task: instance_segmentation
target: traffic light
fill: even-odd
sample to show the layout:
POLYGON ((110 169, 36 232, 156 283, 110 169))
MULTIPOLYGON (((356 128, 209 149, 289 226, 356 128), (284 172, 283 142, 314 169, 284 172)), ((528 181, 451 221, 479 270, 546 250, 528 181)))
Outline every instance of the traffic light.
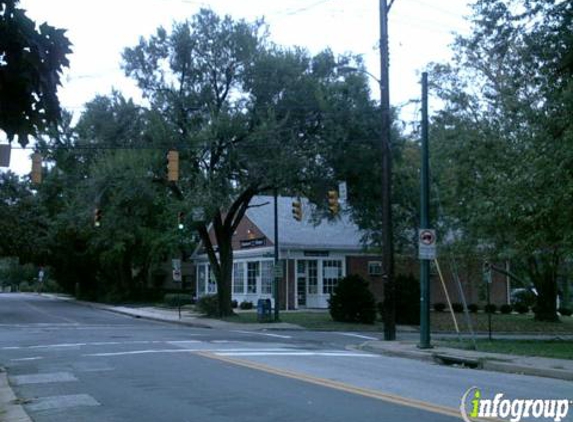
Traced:
POLYGON ((179 212, 178 215, 178 228, 179 230, 183 230, 184 228, 184 223, 185 215, 183 212, 179 212))
POLYGON ((94 212, 94 227, 100 227, 101 225, 102 214, 102 210, 100 208, 96 208, 94 212))
POLYGON ((31 177, 32 183, 37 185, 41 183, 42 179, 42 155, 39 153, 33 153, 31 157, 32 159, 32 164, 31 177))
POLYGON ((298 221, 301 221, 303 216, 302 207, 302 203, 299 198, 299 200, 292 201, 292 214, 294 219, 298 221))
POLYGON ((174 150, 169 150, 166 157, 167 159, 167 180, 170 182, 177 182, 179 178, 179 155, 178 151, 174 150))
POLYGON ((339 196, 337 191, 335 190, 332 190, 328 191, 328 206, 330 211, 332 215, 337 215, 339 211, 340 206, 339 201, 339 196))

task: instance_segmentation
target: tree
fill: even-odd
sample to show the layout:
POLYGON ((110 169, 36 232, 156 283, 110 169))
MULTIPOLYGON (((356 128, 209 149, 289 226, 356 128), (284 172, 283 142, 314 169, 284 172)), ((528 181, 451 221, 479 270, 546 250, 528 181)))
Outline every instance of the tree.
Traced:
POLYGON ((562 1, 513 0, 477 0, 473 6, 472 33, 469 37, 459 37, 454 46, 456 54, 454 64, 433 66, 436 91, 446 106, 434 117, 432 130, 434 141, 434 164, 450 229, 481 247, 481 253, 490 258, 512 259, 515 265, 521 266, 539 293, 536 320, 557 321, 556 309, 557 279, 565 259, 571 255, 572 233, 568 211, 573 205, 573 124, 568 117, 573 111, 573 87, 571 52, 573 48, 572 25, 572 3, 562 1))
POLYGON ((327 161, 328 146, 344 136, 337 132, 342 129, 335 119, 341 112, 333 104, 343 108, 358 107, 358 103, 335 101, 345 85, 344 77, 337 71, 339 63, 347 64, 355 59, 350 57, 336 59, 328 50, 312 58, 302 49, 283 49, 270 43, 263 22, 233 21, 229 16, 221 17, 209 10, 203 9, 189 21, 175 25, 171 33, 160 27, 155 35, 124 51, 124 67, 127 74, 135 79, 150 103, 150 110, 158 123, 153 137, 158 144, 179 150, 181 159, 181 173, 179 185, 172 188, 179 193, 187 207, 203 210, 206 219, 195 223, 217 281, 220 315, 231 315, 232 236, 255 195, 270 189, 276 189, 306 194, 321 204, 325 202, 327 187, 334 185, 332 168, 327 161), (210 238, 208 229, 211 225, 215 239, 210 238))
POLYGON ((60 75, 63 67, 67 67, 69 63, 66 57, 71 51, 69 41, 64 34, 64 30, 55 28, 45 23, 36 28, 36 24, 25 15, 24 10, 17 8, 18 0, 0 0, 0 127, 6 134, 10 143, 16 135, 21 146, 27 145, 29 136, 37 136, 60 119, 60 108, 57 96, 57 88, 60 83, 60 75))

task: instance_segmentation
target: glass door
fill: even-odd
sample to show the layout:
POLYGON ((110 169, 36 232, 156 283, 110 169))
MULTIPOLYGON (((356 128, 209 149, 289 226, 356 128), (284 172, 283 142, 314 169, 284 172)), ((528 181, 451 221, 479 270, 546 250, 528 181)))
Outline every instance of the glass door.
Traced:
POLYGON ((297 285, 297 307, 306 307, 307 287, 307 268, 306 261, 302 260, 297 260, 297 269, 296 273, 297 285))

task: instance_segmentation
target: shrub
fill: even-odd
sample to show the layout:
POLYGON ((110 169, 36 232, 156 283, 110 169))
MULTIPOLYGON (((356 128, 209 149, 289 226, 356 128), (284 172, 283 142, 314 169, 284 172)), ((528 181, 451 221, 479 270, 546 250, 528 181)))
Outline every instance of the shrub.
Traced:
POLYGON ((18 288, 20 292, 33 292, 34 290, 34 286, 29 283, 25 281, 24 281, 20 283, 18 288))
POLYGON ((358 275, 349 275, 341 280, 340 279, 329 300, 329 310, 333 320, 341 322, 357 322, 367 324, 373 324, 376 318, 376 303, 373 295, 369 288, 367 281, 358 275))
POLYGON ((520 305, 524 305, 529 308, 534 306, 536 302, 536 295, 531 290, 523 288, 519 288, 512 291, 511 296, 511 304, 515 306, 519 304, 520 305))
POLYGON ((442 312, 446 309, 446 305, 445 304, 440 302, 441 303, 435 303, 433 306, 434 311, 438 312, 442 312))
POLYGON ((470 313, 477 313, 479 309, 479 306, 477 304, 473 303, 468 305, 468 309, 470 313))
POLYGON ((516 303, 514 306, 514 310, 520 314, 525 314, 529 312, 529 306, 523 303, 516 303))
POLYGON ((500 308, 500 312, 503 314, 509 314, 512 312, 513 308, 511 305, 507 304, 502 304, 500 308))
POLYGON ((452 310, 456 313, 462 313, 464 310, 463 304, 459 303, 452 303, 452 310))
POLYGON ((248 310, 253 309, 254 305, 253 306, 253 302, 248 301, 244 301, 240 303, 239 308, 243 310, 248 310))
POLYGON ((490 313, 492 314, 496 313, 497 309, 497 306, 494 304, 487 304, 484 306, 484 310, 486 313, 490 313))
POLYGON ((231 304, 233 309, 234 309, 238 308, 238 304, 237 300, 232 300, 231 304))
POLYGON ((564 316, 570 316, 573 314, 573 310, 569 308, 564 307, 560 307, 558 310, 559 313, 564 316))
POLYGON ((216 295, 207 295, 201 297, 197 302, 197 307, 199 311, 207 316, 217 316, 219 311, 218 296, 216 295))
POLYGON ((171 307, 176 307, 191 304, 193 303, 193 299, 191 295, 187 294, 179 293, 169 293, 164 295, 164 304, 171 307))

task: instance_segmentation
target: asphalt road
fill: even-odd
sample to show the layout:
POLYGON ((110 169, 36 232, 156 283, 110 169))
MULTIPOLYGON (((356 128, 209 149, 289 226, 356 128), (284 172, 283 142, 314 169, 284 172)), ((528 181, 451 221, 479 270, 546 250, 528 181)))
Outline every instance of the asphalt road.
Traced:
POLYGON ((34 421, 111 421, 208 421, 212 422, 271 421, 448 421, 461 420, 458 410, 462 394, 473 386, 480 386, 484 395, 502 391, 507 397, 534 398, 572 398, 573 388, 569 382, 440 366, 409 360, 368 354, 351 348, 373 334, 268 331, 250 332, 241 329, 221 330, 193 328, 132 318, 68 302, 32 295, 0 294, 0 365, 6 367, 13 389, 34 421))

